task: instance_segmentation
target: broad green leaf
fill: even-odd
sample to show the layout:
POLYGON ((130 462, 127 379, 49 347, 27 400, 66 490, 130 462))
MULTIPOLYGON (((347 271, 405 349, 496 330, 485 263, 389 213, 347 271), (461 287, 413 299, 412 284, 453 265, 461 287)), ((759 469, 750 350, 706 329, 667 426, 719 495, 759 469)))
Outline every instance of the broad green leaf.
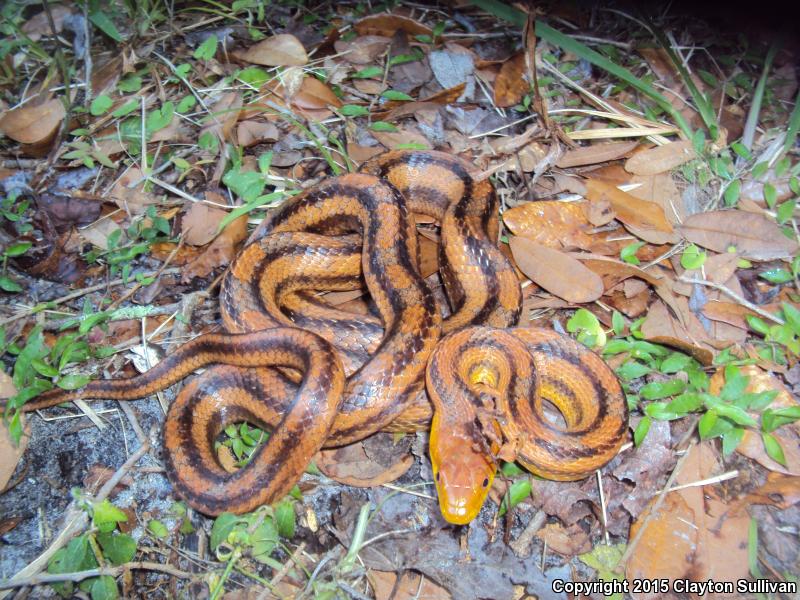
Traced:
POLYGON ((70 374, 58 379, 56 383, 57 386, 65 390, 74 390, 84 386, 91 380, 88 376, 81 374, 70 374))
POLYGON ((638 448, 645 438, 650 428, 652 423, 652 419, 648 416, 645 415, 639 422, 634 432, 634 443, 638 448))
POLYGON ((215 551, 220 544, 226 541, 229 535, 237 524, 241 521, 240 517, 231 513, 221 513, 215 520, 211 530, 210 540, 210 548, 215 551))
POLYGON ((394 125, 390 123, 382 121, 376 121, 371 124, 370 127, 372 130, 380 132, 397 132, 398 128, 394 125))
POLYGON ((706 252, 702 251, 695 244, 691 244, 683 251, 681 258, 681 264, 686 270, 698 269, 705 263, 707 256, 706 252))
POLYGON ((137 546, 136 542, 130 535, 114 532, 102 532, 97 534, 97 540, 102 548, 104 556, 110 560, 115 565, 120 565, 131 561, 135 555, 137 546))
POLYGON ((90 591, 91 597, 92 600, 114 600, 119 597, 119 593, 115 579, 112 577, 107 575, 103 575, 92 580, 90 591))
POLYGON ((93 504, 93 524, 102 532, 109 532, 114 530, 119 522, 125 522, 129 519, 124 512, 112 504, 107 499, 93 504))
POLYGON ((722 447, 723 455, 726 456, 730 455, 738 446, 744 436, 745 430, 743 427, 735 427, 722 435, 722 447))
POLYGON ((193 54, 193 57, 198 60, 208 61, 212 59, 216 53, 218 42, 216 34, 212 34, 201 44, 196 48, 193 54))
POLYGON ((636 255, 637 251, 644 245, 644 242, 634 242, 626 246, 621 250, 620 255, 621 260, 629 264, 636 265, 640 264, 640 261, 636 255))
POLYGON ((339 111, 343 116, 348 117, 354 117, 365 116, 369 114, 369 111, 366 107, 358 105, 346 104, 341 107, 339 111))
POLYGON ((793 280, 792 274, 787 270, 783 268, 770 268, 760 273, 759 276, 764 279, 772 283, 780 284, 789 282, 793 280))
POLYGON ((381 97, 391 101, 413 101, 413 97, 412 97, 405 93, 394 90, 387 90, 381 93, 381 97))
POLYGON ((765 449, 769 457, 784 466, 787 465, 783 450, 777 439, 770 433, 762 433, 762 438, 765 449))
POLYGON ((501 504, 500 508, 498 511, 498 516, 502 516, 510 509, 526 498, 530 496, 532 489, 531 479, 527 477, 526 478, 516 481, 511 485, 501 504))
POLYGON ((378 78, 382 77, 383 73, 383 69, 379 67, 375 66, 370 66, 356 72, 351 75, 352 78, 360 79, 369 78, 378 78))
POLYGON ((684 391, 686 387, 686 383, 679 379, 670 379, 672 380, 652 382, 644 385, 640 391, 640 395, 647 400, 652 400, 659 399, 679 394, 684 391))
POLYGON ((164 539, 168 537, 169 531, 165 525, 161 521, 153 519, 148 522, 147 527, 148 531, 157 538, 164 539))
POLYGON ((106 113, 113 105, 113 100, 109 96, 104 94, 97 97, 92 100, 90 107, 90 113, 94 116, 99 116, 106 113))

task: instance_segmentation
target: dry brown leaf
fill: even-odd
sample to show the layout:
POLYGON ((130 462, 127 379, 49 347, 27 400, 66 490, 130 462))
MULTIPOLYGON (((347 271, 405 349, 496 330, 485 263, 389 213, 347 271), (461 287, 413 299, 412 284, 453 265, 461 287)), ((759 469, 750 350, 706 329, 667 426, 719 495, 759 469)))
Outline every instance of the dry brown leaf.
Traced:
POLYGON ((237 123, 236 136, 239 146, 248 147, 261 143, 268 142, 275 142, 280 138, 280 133, 277 127, 273 123, 262 121, 248 120, 237 123))
POLYGON ((605 162, 619 159, 625 156, 633 150, 639 144, 638 140, 631 141, 598 143, 567 150, 564 155, 560 158, 556 164, 560 168, 567 168, 605 162))
POLYGON ((0 132, 22 144, 41 144, 50 140, 56 133, 66 113, 62 102, 58 97, 35 105, 30 103, 21 107, 5 112, 0 119, 0 132))
POLYGON ((571 557, 588 552, 592 549, 592 544, 587 533, 576 524, 566 527, 558 523, 548 523, 545 527, 538 531, 535 535, 546 543, 548 549, 553 550, 564 556, 571 557))
POLYGON ((780 228, 775 222, 760 215, 736 210, 724 210, 696 214, 687 218, 680 230, 681 234, 688 240, 698 245, 724 254, 732 246, 743 258, 759 261, 765 261, 784 258, 789 258, 798 252, 798 243, 784 236, 780 228))
MULTIPOLYGON (((767 455, 761 436, 756 432, 747 429, 736 451, 758 462, 769 470, 787 475, 800 476, 800 446, 797 441, 800 436, 800 423, 796 422, 780 428, 772 433, 782 447, 786 461, 786 466, 780 464, 767 455)), ((790 392, 777 378, 754 365, 747 365, 739 368, 741 374, 750 378, 745 393, 755 393, 773 390, 777 390, 778 394, 770 405, 771 408, 782 408, 797 407, 798 403, 790 392)), ((724 383, 724 369, 718 369, 711 378, 709 384, 709 393, 718 395, 724 383)))
MULTIPOLYGON (((364 443, 359 442, 339 448, 319 451, 315 459, 315 463, 326 476, 346 485, 357 487, 372 487, 381 485, 395 480, 406 472, 414 464, 414 457, 408 452, 408 448, 398 447, 396 452, 403 452, 399 457, 395 454, 393 463, 388 467, 372 458, 366 451, 364 443)), ((391 438, 391 434, 384 434, 383 439, 391 438)))
POLYGON ((706 303, 701 310, 704 316, 712 320, 726 323, 741 329, 747 330, 748 326, 744 318, 749 315, 756 315, 747 308, 735 303, 713 300, 706 303))
POLYGON ((753 504, 762 504, 775 506, 782 509, 786 509, 800 502, 800 477, 794 477, 772 472, 768 474, 766 483, 752 492, 738 499, 730 510, 731 514, 737 514, 743 509, 753 504))
POLYGON ((302 66, 308 62, 308 56, 301 42, 294 36, 290 34, 280 34, 265 39, 237 55, 241 59, 250 63, 268 66, 302 66))
POLYGON ((374 118, 387 121, 394 121, 405 116, 414 115, 423 110, 430 109, 438 110, 440 106, 454 103, 463 94, 466 84, 462 82, 455 86, 443 90, 418 101, 410 102, 404 102, 396 101, 388 102, 383 106, 391 110, 372 113, 374 118))
POLYGON ((524 95, 530 91, 530 86, 525 76, 526 71, 525 54, 521 52, 511 57, 503 63, 496 77, 494 84, 494 101, 497 106, 504 108, 513 106, 520 103, 524 95))
MULTIPOLYGON (((635 551, 626 564, 626 574, 629 579, 663 579, 673 580, 685 577, 692 568, 692 559, 697 549, 699 531, 694 525, 695 515, 679 494, 671 493, 666 498, 658 513, 648 521, 650 510, 646 510, 643 514, 631 527, 630 538, 634 537, 643 523, 648 524, 635 551)), ((643 594, 636 597, 653 598, 662 597, 661 594, 643 594)), ((656 501, 655 499, 650 504, 650 509, 656 501)))
POLYGON ((47 12, 43 11, 36 14, 20 27, 21 31, 27 35, 30 40, 35 42, 39 40, 44 36, 50 36, 54 34, 59 34, 63 29, 64 20, 71 14, 73 9, 64 5, 54 4, 49 9, 55 28, 55 32, 52 31, 47 12))
POLYGON ((672 142, 637 153, 626 161, 625 168, 628 172, 638 175, 653 175, 668 172, 696 158, 696 153, 690 140, 672 142))
POLYGON ((334 47, 337 53, 341 54, 344 59, 351 63, 359 65, 365 65, 373 63, 379 56, 385 52, 391 42, 390 37, 380 36, 364 35, 349 41, 339 40, 335 42, 334 47))
POLYGON ((431 144, 425 136, 409 127, 395 132, 380 132, 374 131, 370 133, 383 145, 391 150, 403 145, 411 143, 419 144, 425 148, 431 148, 431 144))
MULTIPOLYGON (((18 463, 24 452, 27 446, 29 438, 29 428, 24 425, 25 431, 21 437, 19 445, 14 444, 10 436, 10 433, 4 420, 0 419, 0 492, 5 488, 14 472, 18 463)), ((16 395, 17 392, 13 384, 10 376, 3 371, 0 371, 0 400, 6 400, 16 395)))
POLYGON ((647 318, 640 328, 646 340, 675 347, 690 354, 704 365, 711 365, 714 356, 713 349, 707 345, 707 340, 691 335, 685 326, 672 316, 664 303, 659 300, 651 305, 647 318))
POLYGON ((646 241, 657 244, 678 241, 672 226, 666 217, 663 208, 658 204, 644 200, 620 190, 614 185, 595 178, 590 178, 586 181, 587 193, 586 198, 592 201, 608 201, 613 208, 617 219, 621 222, 636 235, 646 241))
POLYGON ((400 581, 397 581, 398 575, 393 572, 370 569, 366 574, 375 595, 376 600, 448 600, 452 597, 447 590, 428 579, 423 575, 407 570, 402 573, 400 581))
POLYGON ((524 237, 514 236, 508 240, 515 262, 522 272, 539 286, 556 295, 572 303, 582 303, 591 302, 602 296, 604 289, 602 279, 585 266, 580 261, 561 251, 538 244, 524 237))
POLYGON ((673 226, 678 225, 684 221, 687 215, 684 199, 674 180, 672 174, 668 173, 653 175, 635 175, 630 180, 630 184, 640 184, 635 189, 631 190, 630 194, 640 199, 654 202, 661 206, 667 219, 673 226))
POLYGON ((587 232, 592 229, 591 223, 587 220, 582 203, 568 203, 557 201, 537 201, 525 203, 507 210, 503 214, 503 220, 505 224, 514 235, 523 236, 531 240, 552 248, 566 248, 575 247, 585 249, 590 248, 593 242, 593 237, 587 232))
POLYGON ((410 18, 392 14, 379 14, 365 17, 355 23, 354 26, 355 31, 361 35, 375 35, 384 36, 390 38, 399 30, 404 31, 412 36, 421 35, 432 35, 432 30, 426 26, 410 18))
POLYGON ((662 278, 657 277, 652 273, 630 264, 621 261, 617 259, 594 254, 574 254, 574 256, 580 260, 595 273, 603 278, 605 289, 611 289, 620 282, 632 277, 636 277, 645 281, 656 287, 662 282, 662 278))
POLYGON ((136 167, 130 167, 117 181, 110 193, 110 196, 119 207, 134 214, 141 214, 145 212, 148 206, 157 203, 158 199, 153 193, 144 191, 145 181, 142 173, 140 169, 136 167), (128 187, 136 182, 140 182, 134 187, 128 187))
POLYGON ((212 241, 217 235, 219 224, 228 213, 221 209, 199 202, 191 203, 191 204, 182 219, 181 225, 185 243, 196 246, 202 246, 212 241))
POLYGON ((334 93, 329 86, 314 77, 305 77, 298 91, 291 99, 291 103, 303 112, 314 114, 310 111, 317 111, 330 115, 329 107, 332 106, 338 108, 342 106, 342 102, 334 93))
MULTIPOLYGON (((90 225, 79 230, 79 235, 92 244, 104 250, 108 250, 108 237, 113 233, 122 229, 117 223, 110 218, 104 218, 96 221, 90 225)), ((119 239, 119 243, 124 243, 125 239, 124 231, 119 239)))
POLYGON ((204 251, 187 265, 183 272, 182 281, 187 282, 196 277, 206 277, 217 267, 228 265, 238 251, 238 246, 247 236, 247 216, 243 215, 227 225, 224 229, 204 251))

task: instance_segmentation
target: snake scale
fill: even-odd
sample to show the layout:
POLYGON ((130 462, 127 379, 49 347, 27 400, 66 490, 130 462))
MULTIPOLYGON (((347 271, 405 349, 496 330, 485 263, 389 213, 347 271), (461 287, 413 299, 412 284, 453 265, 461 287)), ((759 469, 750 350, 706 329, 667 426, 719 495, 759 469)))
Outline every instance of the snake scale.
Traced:
POLYGON ((123 400, 145 397, 178 381, 201 366, 214 365, 183 388, 169 410, 163 430, 167 476, 180 496, 202 513, 245 512, 284 496, 294 485, 317 450, 356 442, 378 431, 431 430, 430 452, 441 512, 450 523, 467 523, 477 515, 489 490, 500 458, 515 459, 535 474, 558 480, 580 480, 607 463, 618 451, 628 430, 627 407, 618 379, 600 357, 565 336, 543 329, 516 327, 521 311, 521 290, 513 267, 497 246, 499 203, 490 182, 474 180, 465 161, 438 151, 392 151, 367 162, 359 172, 327 179, 269 212, 250 242, 231 264, 220 293, 221 315, 227 334, 204 334, 185 344, 149 371, 127 380, 97 380, 76 391, 50 390, 24 405, 30 412, 74 399, 106 398, 123 400), (271 435, 246 466, 231 473, 222 467, 213 448, 215 439, 228 424, 245 421, 271 430, 271 435), (429 286, 419 273, 415 213, 441 223, 440 270, 450 309, 446 318, 429 286), (374 308, 366 315, 346 313, 325 302, 317 292, 358 289, 365 285, 374 308), (548 401, 560 411, 564 423, 558 424, 544 416, 548 401))

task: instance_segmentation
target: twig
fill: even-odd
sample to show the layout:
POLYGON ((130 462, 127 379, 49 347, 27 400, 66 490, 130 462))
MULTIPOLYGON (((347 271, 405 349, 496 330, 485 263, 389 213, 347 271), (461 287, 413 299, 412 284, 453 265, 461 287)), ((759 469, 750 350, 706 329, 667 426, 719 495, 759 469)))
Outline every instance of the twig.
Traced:
POLYGON ((196 576, 195 574, 183 571, 171 565, 154 562, 131 562, 113 567, 105 567, 70 573, 57 574, 53 573, 39 574, 18 580, 0 581, 0 589, 32 586, 67 581, 78 582, 91 577, 108 576, 115 577, 129 570, 136 569, 163 572, 184 579, 188 579, 196 576))
MULTIPOLYGON (((78 290, 55 300, 48 302, 44 304, 57 305, 62 304, 91 293, 115 286, 127 284, 131 278, 126 279, 120 278, 108 282, 106 282, 78 290)), ((1 320, 0 321, 0 327, 20 319, 27 317, 40 311, 41 307, 38 305, 31 308, 1 320)), ((175 274, 181 272, 181 268, 175 267, 162 271, 160 270, 146 274, 145 277, 150 277, 159 274, 175 274)))
MULTIPOLYGON (((694 445, 693 441, 678 461, 670 476, 667 481, 635 535, 629 542, 628 546, 617 564, 615 570, 619 571, 624 568, 627 561, 636 549, 652 519, 656 516, 667 496, 667 494, 690 454, 690 450, 694 445)), ((694 432, 694 426, 689 429, 694 432)))
POLYGON ((785 324, 783 320, 747 300, 737 293, 725 286, 711 281, 683 276, 679 276, 678 280, 685 283, 695 284, 707 286, 716 289, 742 305, 763 317, 776 323, 781 325, 785 324))
MULTIPOLYGON (((21 581, 29 580, 37 575, 41 570, 45 569, 48 563, 58 550, 68 543, 79 532, 84 529, 88 522, 88 517, 86 511, 79 507, 76 502, 72 502, 64 520, 66 524, 59 533, 49 547, 30 563, 9 580, 0 583, 0 589, 20 587, 20 585, 33 585, 29 584, 20 584, 21 581)), ((128 458, 125 462, 101 488, 95 497, 96 502, 106 498, 125 475, 141 457, 145 455, 150 449, 149 441, 145 440, 141 447, 128 458)), ((5 597, 11 592, 0 592, 0 600, 5 597)))

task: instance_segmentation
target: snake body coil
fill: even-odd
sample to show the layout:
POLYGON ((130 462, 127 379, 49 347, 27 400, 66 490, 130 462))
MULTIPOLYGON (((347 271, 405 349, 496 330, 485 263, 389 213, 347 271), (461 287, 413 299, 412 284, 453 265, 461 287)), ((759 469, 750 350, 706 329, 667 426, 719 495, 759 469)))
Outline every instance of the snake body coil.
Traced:
POLYGON ((581 479, 606 463, 619 449, 627 428, 627 408, 618 380, 600 358, 565 336, 532 328, 504 329, 516 325, 521 311, 521 293, 514 269, 497 247, 498 209, 495 193, 488 181, 476 182, 463 161, 439 152, 389 152, 365 164, 361 172, 328 179, 271 211, 248 246, 237 256, 224 280, 220 301, 223 323, 230 334, 200 336, 142 375, 124 381, 96 381, 75 392, 50 391, 26 404, 23 410, 34 410, 78 398, 139 398, 166 387, 202 365, 219 362, 185 387, 169 409, 164 429, 166 472, 179 494, 202 513, 246 512, 287 493, 318 448, 356 442, 380 430, 404 431, 428 427, 435 406, 431 437, 431 455, 443 516, 453 523, 468 523, 480 509, 496 469, 496 457, 515 458, 534 473, 555 479, 581 479), (248 465, 232 474, 222 468, 213 450, 213 440, 228 423, 248 420, 273 432, 248 465), (419 273, 416 229, 412 213, 426 215, 441 222, 440 270, 451 312, 444 321, 433 293, 419 273), (357 289, 365 284, 377 315, 344 314, 315 295, 316 291, 357 289), (561 411, 565 425, 554 425, 544 417, 544 399, 561 411))

